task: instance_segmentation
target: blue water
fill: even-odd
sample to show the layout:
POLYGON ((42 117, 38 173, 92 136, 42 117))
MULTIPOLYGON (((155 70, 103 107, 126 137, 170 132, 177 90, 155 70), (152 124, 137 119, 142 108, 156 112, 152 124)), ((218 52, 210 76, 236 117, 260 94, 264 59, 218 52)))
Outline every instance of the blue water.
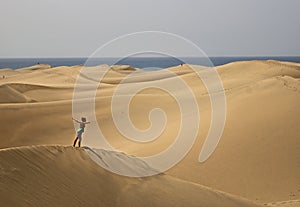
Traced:
MULTIPOLYGON (((87 65, 93 65, 106 64, 111 65, 113 64, 130 65, 133 67, 144 69, 159 69, 178 65, 183 63, 182 61, 176 58, 170 57, 131 57, 127 58, 124 58, 120 60, 117 58, 112 58, 90 59, 87 65)), ((4 58, 0 59, 0 69, 6 68, 10 68, 14 69, 26 67, 34 65, 39 63, 42 64, 49 64, 53 67, 66 65, 66 66, 86 64, 87 58, 4 58)), ((216 66, 236 61, 251 60, 270 60, 268 59, 283 61, 296 62, 300 63, 300 56, 281 56, 273 57, 262 56, 258 57, 210 57, 211 62, 216 66)), ((201 58, 195 58, 191 57, 189 58, 184 58, 188 64, 209 65, 207 59, 201 58)))

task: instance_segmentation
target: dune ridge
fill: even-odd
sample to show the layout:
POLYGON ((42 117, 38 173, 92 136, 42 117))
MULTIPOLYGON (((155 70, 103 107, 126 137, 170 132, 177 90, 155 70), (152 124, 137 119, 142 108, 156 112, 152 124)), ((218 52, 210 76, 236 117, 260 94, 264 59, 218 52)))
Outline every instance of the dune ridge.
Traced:
MULTIPOLYGON (((71 147, 59 146, 31 146, 5 149, 0 150, 0 175, 1 179, 0 186, 1 191, 0 195, 1 203, 8 206, 94 206, 202 206, 259 206, 250 201, 220 192, 198 185, 183 181, 164 175, 159 175, 147 178, 128 178, 116 175, 105 170, 100 167, 93 162, 83 149, 76 149, 71 147)), ((114 154, 114 152, 107 152, 109 154, 114 154)))

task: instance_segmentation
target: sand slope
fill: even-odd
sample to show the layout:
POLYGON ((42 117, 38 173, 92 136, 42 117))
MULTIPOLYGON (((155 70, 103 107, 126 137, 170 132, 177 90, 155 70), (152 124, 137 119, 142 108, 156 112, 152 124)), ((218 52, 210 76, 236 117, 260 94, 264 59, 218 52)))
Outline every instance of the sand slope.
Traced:
POLYGON ((33 146, 31 147, 25 147, 0 150, 0 175, 1 179, 0 186, 0 196, 1 204, 7 206, 204 206, 232 206, 243 207, 256 205, 246 200, 212 190, 202 186, 183 181, 164 175, 160 175, 148 178, 127 178, 113 174, 97 166, 82 149, 75 149, 71 147, 55 146, 33 146))
POLYGON ((299 158, 300 154, 299 150, 300 142, 298 129, 299 117, 300 112, 297 106, 300 101, 299 86, 299 81, 290 77, 277 77, 261 81, 243 88, 236 89, 227 94, 228 106, 228 111, 225 129, 220 142, 213 156, 203 164, 197 163, 195 158, 201 148, 202 143, 200 140, 185 160, 176 168, 172 169, 169 173, 185 179, 217 188, 255 200, 265 202, 275 200, 286 200, 295 198, 299 198, 300 174, 299 158), (295 90, 294 85, 298 85, 295 90), (193 171, 189 171, 191 167, 193 171))
POLYGON ((0 99, 0 103, 23 103, 32 102, 33 100, 29 98, 25 95, 24 95, 20 92, 12 87, 8 84, 3 84, 5 85, 0 85, 0 92, 1 96, 0 99))

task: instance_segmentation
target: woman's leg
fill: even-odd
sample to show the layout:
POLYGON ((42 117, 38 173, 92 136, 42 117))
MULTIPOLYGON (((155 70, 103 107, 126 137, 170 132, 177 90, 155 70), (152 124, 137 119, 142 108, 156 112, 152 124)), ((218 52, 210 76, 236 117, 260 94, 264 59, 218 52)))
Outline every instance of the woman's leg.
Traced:
POLYGON ((81 147, 82 135, 82 133, 79 137, 78 135, 78 142, 79 140, 78 145, 80 147, 81 147))
POLYGON ((75 141, 74 139, 73 147, 75 147, 76 143, 77 143, 78 137, 76 137, 75 141))

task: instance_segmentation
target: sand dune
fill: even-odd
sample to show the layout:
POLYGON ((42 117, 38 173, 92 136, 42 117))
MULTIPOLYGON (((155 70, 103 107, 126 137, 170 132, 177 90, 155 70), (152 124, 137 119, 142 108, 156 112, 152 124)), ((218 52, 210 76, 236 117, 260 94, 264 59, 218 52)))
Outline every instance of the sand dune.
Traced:
POLYGON ((16 70, 15 70, 8 68, 4 68, 0 70, 0 80, 3 79, 8 76, 10 76, 20 74, 20 72, 19 72, 16 70), (4 78, 3 77, 4 75, 4 78))
POLYGON ((9 85, 0 85, 0 95, 1 93, 0 99, 0 103, 22 103, 33 102, 33 100, 29 98, 25 95, 24 95, 17 90, 12 87, 9 85))
POLYGON ((17 72, 26 73, 30 73, 30 72, 38 70, 39 71, 46 69, 52 68, 51 67, 51 65, 47 64, 38 64, 36 65, 35 65, 23 68, 16 69, 17 72))
MULTIPOLYGON (((249 199, 262 204, 277 205, 300 199, 300 167, 299 163, 300 151, 300 143, 298 126, 300 121, 300 109, 297 105, 300 101, 300 65, 296 63, 290 63, 274 61, 243 61, 216 67, 223 83, 227 102, 227 113, 225 129, 219 144, 211 157, 204 163, 198 163, 198 157, 209 129, 211 120, 211 107, 207 91, 203 83, 191 69, 190 65, 177 66, 160 71, 145 72, 126 66, 113 66, 103 79, 97 92, 95 111, 100 128, 109 142, 117 150, 133 156, 146 156, 158 153, 165 149, 173 142, 180 127, 180 112, 175 99, 164 91, 153 88, 146 89, 135 96, 130 102, 130 117, 134 125, 140 129, 146 129, 151 125, 148 118, 149 111, 157 107, 163 109, 168 119, 165 130, 157 140, 147 143, 137 143, 124 138, 118 131, 113 121, 111 107, 112 97, 116 89, 120 84, 127 89, 149 86, 153 83, 176 86, 176 80, 177 76, 184 80, 194 93, 198 102, 201 119, 198 136, 191 150, 183 160, 173 168, 166 172, 167 181, 162 181, 156 177, 150 178, 151 182, 144 186, 152 185, 146 193, 150 193, 160 181, 169 183, 165 189, 178 189, 199 188, 203 189, 203 185, 213 189, 249 199), (133 71, 139 72, 123 81, 133 71), (175 188, 176 182, 185 183, 175 188)), ((1 137, 0 148, 4 148, 28 145, 52 144, 71 145, 75 135, 74 126, 71 120, 72 114, 72 96, 75 80, 82 66, 49 68, 45 66, 42 70, 34 69, 17 70, 1 80, 0 95, 0 109, 1 137), (29 104, 27 100, 37 101, 29 104)), ((71 174, 76 172, 68 169, 69 163, 64 168, 63 159, 65 152, 70 153, 67 163, 76 161, 81 156, 88 156, 82 151, 74 153, 72 148, 62 148, 63 152, 60 158, 60 166, 71 174)), ((93 147, 95 135, 88 135, 90 126, 88 125, 83 144, 93 147)), ((128 179, 114 178, 104 186, 119 186, 118 182, 126 183, 128 179)), ((72 186, 76 192, 82 193, 72 182, 80 182, 72 177, 63 189, 72 186)), ((188 100, 184 90, 178 86, 176 91, 184 100, 188 100)), ((200 74, 205 76, 210 69, 202 66, 193 66, 201 69, 200 74)), ((117 114, 123 115, 122 102, 114 109, 117 114)), ((222 201, 226 204, 227 198, 217 196, 216 202, 222 201)), ((88 157, 88 162, 80 161, 83 166, 93 164, 88 157)), ((87 168, 84 175, 94 176, 91 170, 87 168)), ((135 199, 134 195, 125 194, 131 201, 135 199)), ((203 203, 204 207, 218 204, 212 203, 203 203)), ((193 131, 185 133, 188 138, 193 131)), ((172 199, 180 195, 177 191, 172 199)), ((194 196, 195 201, 199 201, 198 196, 194 196)), ((182 194, 191 200, 190 195, 182 194)), ((25 148, 21 150, 36 150, 29 148, 25 148)), ((20 152, 12 149, 8 152, 20 152)), ((89 111, 82 111, 83 116, 89 111)), ((115 199, 106 195, 108 199, 115 199)), ((104 64, 103 68, 110 67, 104 64)), ((92 184, 93 176, 89 182, 92 184)), ((298 205, 296 201, 292 205, 298 205)), ((122 202, 126 200, 124 196, 122 202)))
POLYGON ((179 164, 178 169, 175 168, 168 173, 185 179, 217 188, 255 200, 265 202, 273 200, 286 200, 299 196, 300 169, 298 164, 300 155, 299 149, 300 145, 298 126, 300 120, 298 114, 297 105, 300 101, 299 92, 286 86, 281 79, 289 79, 291 85, 299 81, 291 78, 271 78, 256 83, 243 88, 239 88, 227 94, 228 111, 225 129, 220 142, 213 156, 207 161, 200 165, 195 162, 195 157, 201 148, 202 144, 200 140, 190 154, 183 162, 179 164), (191 167, 195 170, 190 172, 187 166, 191 167))
MULTIPOLYGON (((105 170, 96 165, 82 149, 76 149, 71 147, 55 146, 33 146, 27 147, 15 148, 0 150, 0 157, 1 169, 0 173, 1 179, 0 186, 1 192, 0 194, 1 204, 7 206, 204 206, 232 206, 243 207, 256 205, 246 200, 201 186, 164 175, 159 175, 148 178, 128 178, 116 175, 105 170)), ((110 153, 114 157, 114 152, 106 152, 108 158, 110 153)), ((143 164, 141 167, 146 168, 143 164)))
POLYGON ((131 67, 130 65, 112 65, 111 68, 113 70, 124 73, 125 72, 129 72, 129 73, 134 71, 138 71, 139 69, 131 67))
POLYGON ((42 65, 38 65, 26 68, 19 69, 15 70, 20 75, 7 75, 5 79, 4 80, 3 78, 1 83, 21 83, 25 84, 25 83, 38 85, 57 86, 73 86, 75 80, 78 73, 82 66, 76 65, 78 66, 61 66, 53 68, 52 69, 50 65, 44 65, 40 64, 42 65))

